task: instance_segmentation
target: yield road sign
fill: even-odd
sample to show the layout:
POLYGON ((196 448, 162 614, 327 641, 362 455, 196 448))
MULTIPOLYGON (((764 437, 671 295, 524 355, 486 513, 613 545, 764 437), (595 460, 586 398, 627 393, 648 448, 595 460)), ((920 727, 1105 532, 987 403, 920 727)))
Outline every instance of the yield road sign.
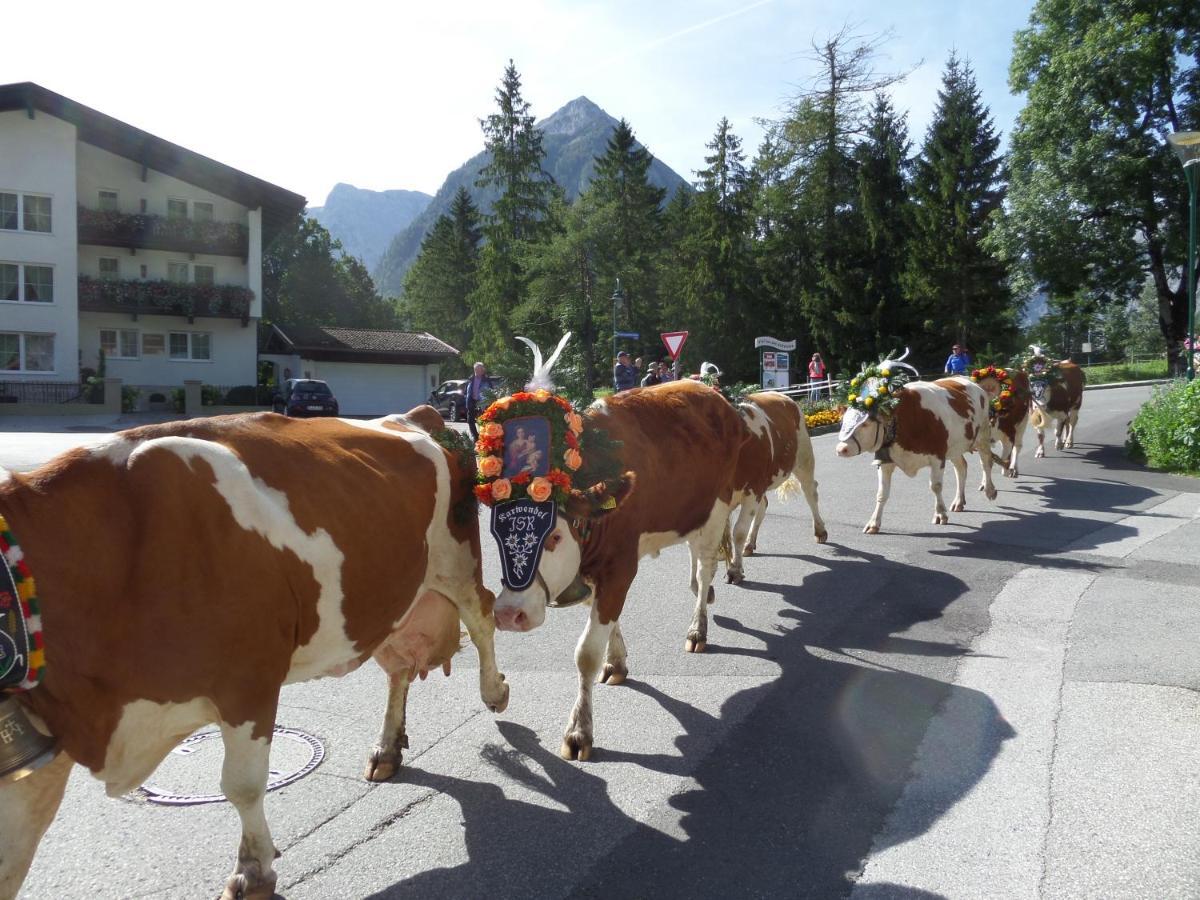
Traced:
POLYGON ((673 361, 677 359, 687 339, 689 332, 687 331, 661 333, 661 337, 673 361))

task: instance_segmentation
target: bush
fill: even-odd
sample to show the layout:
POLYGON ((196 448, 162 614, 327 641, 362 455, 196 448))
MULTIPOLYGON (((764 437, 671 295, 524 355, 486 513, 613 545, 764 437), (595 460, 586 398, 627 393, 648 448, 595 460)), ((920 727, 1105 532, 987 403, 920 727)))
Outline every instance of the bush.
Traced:
POLYGON ((224 405, 237 406, 271 406, 273 390, 267 386, 241 385, 239 386, 231 387, 225 395, 223 401, 224 405))
POLYGON ((132 412, 137 409, 138 401, 141 392, 137 387, 129 386, 122 386, 121 393, 121 404, 122 412, 132 412))
POLYGON ((201 406, 210 406, 221 405, 223 394, 219 386, 205 384, 201 386, 201 406))
POLYGON ((1133 361, 1082 367, 1086 375, 1088 384, 1101 384, 1165 378, 1169 376, 1165 357, 1159 359, 1133 362, 1133 361))
POLYGON ((1151 400, 1144 404, 1130 425, 1128 447, 1131 457, 1144 461, 1154 468, 1200 474, 1200 381, 1187 382, 1178 381, 1157 390, 1151 400))
POLYGON ((185 389, 180 387, 170 389, 171 404, 174 410, 179 413, 185 413, 185 389))

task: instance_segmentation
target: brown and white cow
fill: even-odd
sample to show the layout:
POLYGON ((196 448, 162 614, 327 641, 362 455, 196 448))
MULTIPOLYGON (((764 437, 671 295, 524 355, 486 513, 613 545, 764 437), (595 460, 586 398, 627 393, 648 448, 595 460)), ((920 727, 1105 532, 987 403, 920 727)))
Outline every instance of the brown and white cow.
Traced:
MULTIPOLYGON (((1030 417, 1032 398, 1028 377, 1021 369, 1006 370, 1012 381, 1011 396, 1000 412, 991 412, 991 432, 993 441, 999 442, 1001 449, 999 457, 1005 477, 1019 478, 1019 458, 1030 417)), ((979 379, 978 384, 993 401, 1001 391, 1001 384, 995 377, 987 376, 979 379)), ((985 485, 982 481, 979 490, 985 490, 985 485)))
POLYGON ((592 685, 595 680, 619 685, 628 674, 626 648, 618 621, 642 557, 655 556, 669 546, 687 542, 692 552, 695 609, 685 642, 687 652, 703 652, 707 641, 707 609, 720 546, 733 507, 735 474, 740 448, 749 437, 745 424, 733 406, 712 388, 690 380, 622 392, 593 404, 584 415, 585 447, 588 429, 602 428, 620 444, 621 469, 627 475, 615 498, 598 489, 574 499, 548 539, 534 585, 524 591, 502 590, 494 605, 497 628, 526 631, 543 623, 546 609, 583 584, 592 601, 588 622, 575 650, 579 680, 578 697, 566 727, 560 753, 565 759, 589 759, 593 745, 592 685))
POLYGON ((942 494, 943 473, 947 459, 954 465, 957 487, 951 511, 965 510, 966 454, 978 450, 982 461, 986 496, 992 501, 997 495, 991 475, 992 462, 988 396, 982 388, 963 377, 952 377, 929 382, 910 382, 901 389, 898 402, 891 414, 858 418, 854 407, 846 411, 836 452, 839 457, 849 458, 864 452, 874 453, 879 472, 877 497, 873 514, 864 528, 864 533, 873 534, 880 531, 883 510, 889 496, 892 477, 897 466, 910 478, 927 466, 930 470, 930 487, 935 499, 933 524, 947 524, 949 520, 942 494))
POLYGON ((1031 419, 1039 443, 1034 458, 1044 458, 1044 433, 1047 420, 1052 421, 1055 429, 1055 446, 1056 450, 1071 449, 1074 445, 1074 434, 1083 400, 1083 391, 1086 380, 1085 372, 1076 364, 1068 360, 1057 363, 1061 378, 1047 380, 1039 379, 1035 376, 1030 379, 1033 407, 1031 419))
POLYGON ((744 579, 743 556, 755 553, 757 536, 768 507, 767 494, 791 480, 798 481, 812 513, 815 539, 820 543, 826 542, 827 532, 819 511, 817 484, 814 474, 815 461, 811 441, 801 408, 795 401, 778 392, 761 392, 748 395, 738 408, 750 432, 750 438, 741 447, 735 477, 734 508, 737 516, 731 539, 731 557, 727 572, 727 581, 738 584, 744 579))
POLYGON ((0 506, 38 583, 47 665, 43 683, 20 698, 32 720, 57 740, 62 752, 54 762, 0 790, 0 897, 13 897, 58 806, 73 762, 87 767, 116 798, 138 787, 180 740, 199 727, 216 722, 224 740, 221 789, 239 813, 243 830, 235 867, 223 897, 271 897, 276 851, 263 810, 270 745, 281 685, 351 671, 373 656, 390 677, 385 723, 367 774, 396 766, 404 739, 404 706, 410 678, 449 663, 460 642, 460 619, 480 654, 480 694, 493 711, 505 708, 509 692, 494 660, 492 595, 482 584, 478 524, 469 472, 414 422, 430 420, 415 411, 411 419, 396 416, 370 422, 327 420, 296 421, 268 413, 172 423, 125 431, 94 449, 69 451, 29 474, 0 474, 0 506))

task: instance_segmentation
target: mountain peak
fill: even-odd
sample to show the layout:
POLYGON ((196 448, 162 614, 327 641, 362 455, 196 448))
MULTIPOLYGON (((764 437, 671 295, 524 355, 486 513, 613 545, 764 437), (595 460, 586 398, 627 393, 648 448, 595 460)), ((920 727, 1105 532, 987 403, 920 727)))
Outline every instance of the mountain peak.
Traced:
POLYGON ((617 120, 588 98, 581 95, 561 107, 538 124, 538 128, 545 134, 566 134, 577 133, 587 127, 597 124, 616 124, 617 120))

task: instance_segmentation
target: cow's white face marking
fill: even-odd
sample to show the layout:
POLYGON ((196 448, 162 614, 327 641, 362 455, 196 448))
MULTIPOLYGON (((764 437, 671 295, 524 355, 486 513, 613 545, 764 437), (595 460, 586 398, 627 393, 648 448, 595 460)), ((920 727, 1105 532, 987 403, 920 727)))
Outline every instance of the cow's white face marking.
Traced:
POLYGON ((359 656, 346 634, 342 612, 341 567, 345 557, 328 532, 320 528, 309 534, 302 530, 291 513, 287 496, 251 474, 249 469, 233 451, 219 443, 193 438, 172 436, 152 440, 139 445, 129 455, 128 465, 135 466, 139 458, 155 449, 172 452, 189 464, 194 458, 205 461, 214 472, 216 490, 226 501, 236 522, 241 528, 261 534, 275 549, 289 550, 310 566, 319 590, 317 602, 318 629, 307 644, 295 650, 286 681, 291 682, 318 677, 330 668, 344 665, 359 656))
POLYGON ((544 623, 548 601, 554 600, 571 586, 579 575, 582 550, 566 522, 559 518, 548 539, 538 567, 539 577, 527 589, 517 592, 505 586, 495 600, 494 613, 497 627, 502 630, 515 631, 529 631, 544 623))
POLYGON ((835 447, 836 456, 843 458, 851 458, 863 452, 875 452, 883 442, 883 427, 876 417, 863 418, 855 424, 850 418, 852 413, 862 415, 853 408, 848 408, 843 417, 843 437, 835 447))

